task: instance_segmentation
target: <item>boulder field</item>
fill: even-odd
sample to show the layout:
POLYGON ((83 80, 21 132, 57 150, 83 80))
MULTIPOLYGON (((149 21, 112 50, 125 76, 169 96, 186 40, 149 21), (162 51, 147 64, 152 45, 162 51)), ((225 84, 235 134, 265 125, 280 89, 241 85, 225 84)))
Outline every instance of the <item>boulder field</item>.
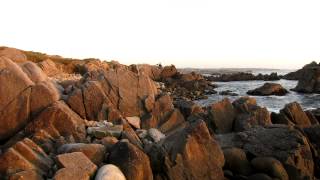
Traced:
POLYGON ((109 62, 92 59, 78 60, 9 48, 0 47, 0 179, 39 180, 45 179, 68 180, 74 179, 81 180, 95 179, 100 180, 126 179, 133 180, 180 180, 207 179, 211 180, 238 179, 320 179, 319 110, 305 111, 295 102, 288 104, 278 113, 270 113, 266 108, 259 106, 254 98, 242 97, 232 102, 226 98, 207 107, 201 107, 192 101, 196 99, 204 98, 206 94, 213 93, 214 86, 201 75, 196 73, 181 74, 174 66, 131 65, 127 66, 113 61, 109 62))

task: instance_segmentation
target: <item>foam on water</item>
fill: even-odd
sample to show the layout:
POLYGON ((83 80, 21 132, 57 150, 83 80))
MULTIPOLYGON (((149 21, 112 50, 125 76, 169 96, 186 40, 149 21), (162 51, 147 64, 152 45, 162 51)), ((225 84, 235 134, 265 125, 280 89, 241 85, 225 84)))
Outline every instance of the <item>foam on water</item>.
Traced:
MULTIPOLYGON (((256 98, 258 105, 265 107, 270 111, 277 112, 281 109, 287 104, 291 102, 297 102, 305 109, 311 109, 320 108, 320 94, 303 94, 297 93, 293 91, 289 91, 291 92, 285 96, 251 96, 256 98)), ((227 96, 216 94, 210 95, 208 99, 196 101, 199 104, 205 106, 209 105, 213 103, 221 100, 227 97, 233 101, 234 100, 242 96, 249 96, 245 93, 249 90, 251 90, 261 86, 265 83, 270 81, 235 81, 233 82, 215 82, 214 84, 218 85, 218 88, 215 89, 218 93, 226 90, 230 90, 235 93, 239 94, 239 96, 227 96)), ((271 81, 274 83, 278 83, 288 90, 289 90, 295 87, 298 81, 280 80, 278 81, 271 81)))

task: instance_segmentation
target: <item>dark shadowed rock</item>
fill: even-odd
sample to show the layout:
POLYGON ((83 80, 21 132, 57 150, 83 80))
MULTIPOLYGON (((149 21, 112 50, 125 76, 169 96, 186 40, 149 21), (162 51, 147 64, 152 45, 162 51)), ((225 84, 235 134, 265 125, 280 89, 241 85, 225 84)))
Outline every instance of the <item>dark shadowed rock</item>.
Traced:
POLYGON ((179 100, 178 100, 174 102, 174 106, 179 109, 184 116, 186 118, 187 118, 191 115, 193 114, 202 113, 203 111, 203 109, 198 105, 192 101, 189 101, 181 99, 179 100))
POLYGON ((246 152, 254 156, 259 157, 273 157, 280 161, 283 165, 289 175, 289 179, 294 179, 313 178, 314 170, 314 164, 310 147, 307 140, 298 130, 288 127, 284 125, 278 125, 266 128, 260 127, 250 129, 250 130, 239 133, 234 134, 216 135, 217 139, 222 148, 233 147, 237 147, 242 149, 246 152))
POLYGON ((227 133, 232 131, 234 120, 236 115, 233 106, 229 100, 230 99, 225 99, 221 101, 213 104, 210 106, 209 113, 209 123, 208 121, 209 126, 214 132, 219 133, 227 133))
POLYGON ((225 159, 225 164, 224 169, 226 169, 230 170, 235 173, 242 175, 249 175, 252 173, 252 169, 250 163, 247 159, 247 157, 245 153, 242 149, 236 148, 227 148, 223 150, 223 151, 225 159))
POLYGON ((124 174, 128 180, 152 180, 153 178, 152 169, 151 171, 150 162, 148 156, 138 148, 131 144, 131 143, 124 141, 119 141, 113 148, 113 149, 110 154, 109 158, 109 162, 119 167, 124 174))
POLYGON ((289 92, 279 84, 273 83, 265 83, 264 85, 260 87, 253 90, 248 91, 247 94, 251 95, 262 96, 267 96, 271 95, 282 96, 287 95, 285 94, 289 93, 289 92))
POLYGON ((292 90, 303 93, 320 93, 320 65, 314 62, 310 64, 305 66, 300 72, 300 74, 298 78, 298 83, 296 87, 292 90))
POLYGON ((224 165, 224 157, 222 151, 216 142, 211 136, 204 121, 200 120, 192 123, 186 123, 185 128, 180 128, 176 130, 176 132, 168 136, 158 144, 153 146, 148 154, 152 160, 152 165, 155 175, 163 178, 174 179, 223 179, 224 176, 222 168, 224 165))
POLYGON ((276 159, 269 157, 257 157, 251 161, 251 163, 255 169, 261 172, 263 172, 273 177, 277 178, 281 180, 289 180, 288 174, 287 173, 280 161, 279 161, 276 159))
POLYGON ((318 179, 320 176, 320 140, 319 142, 320 134, 320 125, 316 125, 306 128, 303 129, 303 130, 305 133, 310 142, 310 145, 314 152, 313 155, 314 155, 315 171, 315 175, 318 179))

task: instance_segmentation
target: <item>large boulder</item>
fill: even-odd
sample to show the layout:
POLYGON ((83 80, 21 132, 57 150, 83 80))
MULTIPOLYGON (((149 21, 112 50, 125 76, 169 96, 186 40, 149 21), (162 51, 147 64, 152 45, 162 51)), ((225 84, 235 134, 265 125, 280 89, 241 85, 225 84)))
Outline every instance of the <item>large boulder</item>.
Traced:
POLYGON ((247 94, 251 95, 260 96, 267 96, 271 95, 282 96, 287 95, 285 94, 289 93, 289 92, 279 84, 275 83, 265 83, 264 85, 253 90, 248 91, 247 94))
POLYGON ((122 171, 128 180, 152 180, 153 178, 152 169, 151 171, 150 162, 148 156, 142 151, 131 143, 125 141, 121 141, 114 145, 109 157, 109 162, 119 167, 122 171))
POLYGON ((244 131, 256 126, 267 126, 272 124, 271 119, 270 113, 268 111, 265 107, 261 107, 257 105, 256 101, 254 98, 246 97, 241 97, 233 102, 233 105, 235 109, 236 113, 236 117, 234 121, 233 128, 234 131, 244 131))
POLYGON ((153 172, 159 177, 170 179, 223 179, 224 176, 222 168, 224 165, 224 158, 223 153, 216 141, 212 137, 209 132, 204 121, 200 120, 190 123, 186 123, 185 128, 179 128, 173 133, 168 136, 150 149, 148 153, 152 161, 153 172))
POLYGON ((294 129, 284 125, 276 125, 265 128, 261 127, 251 128, 250 130, 239 133, 234 133, 218 135, 216 137, 221 147, 224 148, 237 147, 243 149, 245 152, 250 154, 255 157, 273 157, 280 161, 283 165, 289 175, 289 179, 302 179, 307 178, 312 179, 314 176, 314 164, 311 150, 309 144, 307 140, 302 134, 299 130, 294 129))
POLYGON ((49 171, 53 164, 53 162, 47 154, 37 145, 32 141, 27 138, 18 142, 10 148, 6 150, 3 154, 0 155, 0 177, 6 177, 8 178, 12 176, 18 176, 14 174, 24 171, 34 171, 34 176, 48 176, 49 171))
POLYGON ((229 100, 230 99, 225 99, 221 101, 213 104, 210 106, 209 113, 209 117, 210 117, 208 121, 209 128, 211 128, 214 132, 219 133, 227 133, 232 131, 235 117, 236 116, 235 111, 232 104, 229 100))
POLYGON ((74 178, 81 180, 89 180, 89 177, 93 177, 97 169, 97 166, 90 161, 82 152, 72 152, 74 153, 69 153, 56 156, 56 162, 60 170, 56 172, 54 179, 61 180, 75 179, 74 178))
POLYGON ((320 93, 320 65, 315 63, 313 63, 306 66, 301 70, 301 74, 299 77, 297 86, 292 90, 303 93, 320 93))
POLYGON ((60 136, 67 137, 72 137, 78 142, 86 141, 85 140, 86 133, 85 128, 84 121, 63 102, 61 101, 57 101, 48 107, 39 114, 26 128, 26 133, 35 133, 41 130, 44 130, 54 138, 59 138, 60 136))
POLYGON ((320 176, 320 140, 319 142, 320 134, 320 125, 313 125, 315 126, 308 127, 303 129, 305 134, 306 134, 306 137, 308 137, 310 144, 310 145, 313 150, 315 167, 315 174, 318 179, 320 176))
POLYGON ((57 67, 55 63, 52 60, 48 59, 43 61, 42 61, 38 63, 38 65, 47 76, 51 77, 56 75, 60 73, 62 73, 57 67))
POLYGON ((122 116, 126 117, 141 116, 147 113, 147 111, 144 107, 144 99, 148 96, 153 100, 158 93, 158 91, 154 82, 148 77, 142 74, 136 74, 133 72, 123 68, 115 70, 103 71, 89 73, 89 74, 84 83, 74 90, 70 95, 67 101, 68 105, 76 112, 84 118, 92 120, 103 120, 107 119, 111 122, 115 116, 112 116, 116 110, 121 113, 122 116))
POLYGON ((170 65, 172 66, 165 66, 162 71, 161 74, 161 78, 164 79, 169 78, 175 76, 178 72, 174 65, 170 65))
POLYGON ((103 166, 99 169, 95 178, 95 180, 126 180, 125 176, 123 174, 120 169, 117 166, 110 164, 103 166))
POLYGON ((293 103, 286 104, 284 108, 280 110, 280 114, 282 114, 293 123, 298 126, 305 127, 311 126, 311 123, 309 118, 306 113, 302 110, 302 108, 297 102, 293 102, 293 103))
POLYGON ((77 143, 73 144, 66 144, 60 147, 57 152, 60 154, 70 153, 75 152, 81 152, 85 154, 91 161, 97 165, 100 165, 104 159, 104 158, 106 151, 105 147, 103 145, 99 144, 88 144, 80 143, 77 143))

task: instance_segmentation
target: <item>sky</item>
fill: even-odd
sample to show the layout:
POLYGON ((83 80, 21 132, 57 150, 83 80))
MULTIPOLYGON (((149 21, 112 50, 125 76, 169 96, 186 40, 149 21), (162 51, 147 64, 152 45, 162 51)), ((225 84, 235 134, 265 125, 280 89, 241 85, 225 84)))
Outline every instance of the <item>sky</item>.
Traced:
POLYGON ((94 57, 106 60, 116 60, 124 64, 131 64, 144 63, 155 64, 160 63, 164 65, 174 64, 178 67, 219 68, 225 67, 234 68, 256 67, 263 68, 279 68, 296 69, 314 60, 320 62, 320 0, 314 0, 27 0, 1 0, 0 45, 42 52, 61 55, 65 57, 82 58, 94 57))

